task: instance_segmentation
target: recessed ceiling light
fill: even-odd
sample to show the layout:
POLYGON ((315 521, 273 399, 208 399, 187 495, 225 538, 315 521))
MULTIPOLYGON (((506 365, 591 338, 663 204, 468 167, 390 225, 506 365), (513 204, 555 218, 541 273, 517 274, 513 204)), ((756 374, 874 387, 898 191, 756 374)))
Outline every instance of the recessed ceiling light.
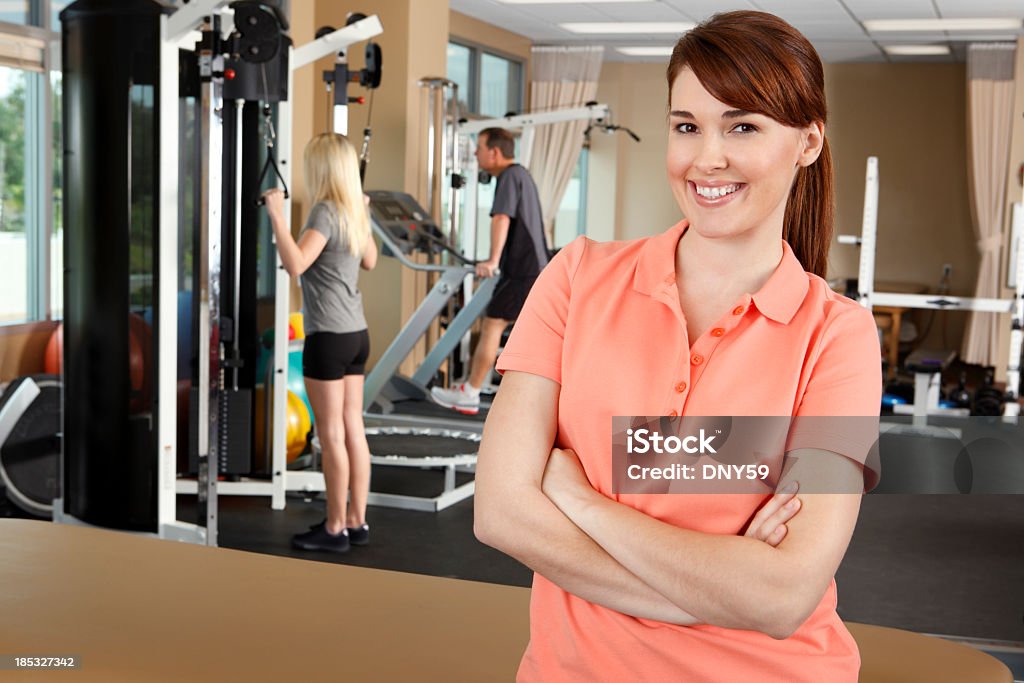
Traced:
POLYGON ((583 23, 563 23, 558 25, 562 28, 573 33, 608 34, 641 34, 660 33, 681 34, 694 28, 696 24, 688 22, 588 22, 583 23))
POLYGON ((864 28, 871 32, 900 31, 908 32, 919 31, 1002 31, 1010 30, 1015 31, 1022 29, 1022 20, 1018 18, 934 18, 932 19, 901 19, 867 20, 863 22, 864 28))
POLYGON ((617 47, 616 50, 623 54, 631 56, 656 56, 660 57, 667 56, 671 56, 673 50, 673 46, 633 46, 631 47, 617 47))
POLYGON ((883 46, 883 50, 890 55, 901 56, 945 55, 950 54, 950 49, 944 45, 890 45, 888 46, 883 46))

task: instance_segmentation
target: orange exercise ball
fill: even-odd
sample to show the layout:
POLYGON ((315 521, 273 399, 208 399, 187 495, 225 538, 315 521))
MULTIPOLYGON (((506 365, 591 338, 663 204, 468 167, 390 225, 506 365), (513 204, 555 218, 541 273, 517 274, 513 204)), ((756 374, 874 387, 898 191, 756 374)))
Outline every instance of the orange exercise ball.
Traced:
POLYGON ((129 357, 130 399, 129 414, 135 414, 150 410, 152 403, 152 392, 154 383, 152 358, 153 354, 152 332, 149 324, 141 317, 135 314, 129 314, 129 357))
MULTIPOLYGON (((153 358, 153 344, 151 327, 141 316, 129 313, 129 359, 130 401, 129 410, 130 414, 136 414, 150 410, 152 403, 152 391, 154 382, 152 356, 153 358)), ((48 374, 61 374, 63 370, 63 323, 59 323, 51 334, 47 343, 44 354, 44 371, 48 374)))
POLYGON ((45 374, 58 375, 62 373, 63 355, 63 325, 61 322, 52 332, 47 343, 44 354, 44 370, 45 374))

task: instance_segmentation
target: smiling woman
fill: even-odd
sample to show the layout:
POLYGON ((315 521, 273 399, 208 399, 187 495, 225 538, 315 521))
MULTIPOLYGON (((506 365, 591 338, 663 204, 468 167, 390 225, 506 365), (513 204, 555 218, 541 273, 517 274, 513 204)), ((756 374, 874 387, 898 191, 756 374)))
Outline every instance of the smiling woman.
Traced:
POLYGON ((825 463, 862 491, 866 460, 876 429, 847 440, 826 430, 788 435, 788 470, 774 495, 625 494, 614 487, 612 416, 866 416, 877 419, 881 390, 880 353, 870 312, 831 291, 822 278, 832 229, 831 162, 824 131, 826 109, 821 61, 804 36, 776 17, 756 11, 717 15, 680 38, 668 67, 667 178, 685 219, 659 236, 604 245, 581 238, 562 250, 542 273, 497 364, 506 374, 486 424, 477 468, 475 526, 478 537, 534 568, 530 644, 520 667, 519 681, 691 680, 856 681, 860 662, 855 643, 836 614, 835 574, 855 525, 861 496, 814 490, 815 470, 825 463))

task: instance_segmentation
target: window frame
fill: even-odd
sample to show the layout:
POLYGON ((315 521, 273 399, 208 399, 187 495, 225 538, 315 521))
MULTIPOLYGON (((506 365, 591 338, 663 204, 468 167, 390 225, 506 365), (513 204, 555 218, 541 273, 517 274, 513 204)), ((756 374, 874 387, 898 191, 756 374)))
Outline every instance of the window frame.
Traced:
POLYGON ((469 50, 469 86, 468 91, 463 99, 468 107, 467 115, 471 118, 490 118, 479 114, 482 66, 483 54, 505 60, 517 66, 518 73, 516 79, 510 78, 508 98, 516 97, 515 111, 522 114, 526 104, 526 60, 519 56, 457 36, 449 36, 448 43, 452 44, 469 50))
POLYGON ((22 320, 0 322, 0 328, 11 329, 33 325, 55 319, 51 305, 52 240, 54 232, 53 184, 54 161, 52 157, 54 113, 51 73, 59 63, 60 34, 49 29, 51 21, 51 0, 31 0, 29 4, 29 24, 0 22, 0 37, 16 40, 20 38, 43 43, 40 62, 16 60, 12 58, 0 59, 3 67, 21 70, 28 74, 25 93, 25 183, 26 317, 22 320))

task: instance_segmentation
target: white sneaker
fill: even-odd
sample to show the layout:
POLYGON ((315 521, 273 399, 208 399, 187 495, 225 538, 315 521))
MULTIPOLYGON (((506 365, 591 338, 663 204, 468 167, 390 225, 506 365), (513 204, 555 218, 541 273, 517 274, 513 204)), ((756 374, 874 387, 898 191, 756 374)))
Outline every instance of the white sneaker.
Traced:
POLYGON ((448 389, 437 387, 431 387, 431 396, 435 402, 444 407, 453 409, 460 413, 470 415, 476 415, 479 411, 480 401, 479 392, 475 395, 470 394, 465 388, 465 384, 461 384, 454 388, 448 389))

